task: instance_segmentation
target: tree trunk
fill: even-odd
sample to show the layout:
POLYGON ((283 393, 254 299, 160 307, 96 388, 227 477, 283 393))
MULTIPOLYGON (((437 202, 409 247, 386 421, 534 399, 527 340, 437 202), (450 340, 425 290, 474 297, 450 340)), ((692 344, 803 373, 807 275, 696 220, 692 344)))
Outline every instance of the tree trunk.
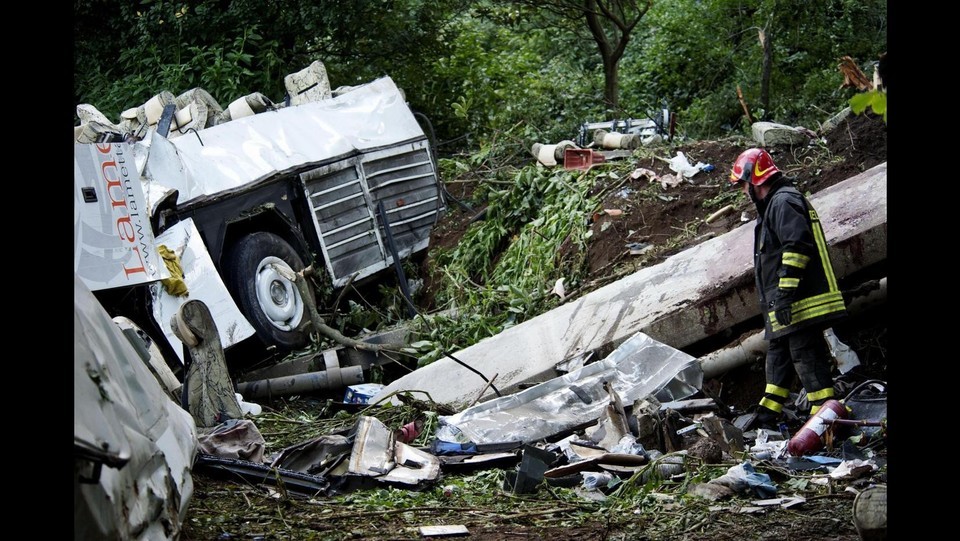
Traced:
POLYGON ((604 86, 604 100, 609 111, 615 116, 619 113, 619 96, 618 87, 619 83, 618 66, 619 59, 604 57, 603 59, 604 77, 605 81, 604 86))

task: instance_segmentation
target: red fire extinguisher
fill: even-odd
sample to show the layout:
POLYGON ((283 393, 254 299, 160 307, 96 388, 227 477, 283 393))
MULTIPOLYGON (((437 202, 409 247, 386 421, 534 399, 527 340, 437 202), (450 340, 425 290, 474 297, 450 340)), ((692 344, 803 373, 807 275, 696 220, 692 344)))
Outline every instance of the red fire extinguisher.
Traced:
POLYGON ((846 418, 847 414, 846 407, 840 402, 836 400, 826 400, 818 411, 810 417, 807 421, 788 443, 787 450, 793 456, 801 456, 815 452, 824 447, 823 434, 830 426, 829 421, 846 418))

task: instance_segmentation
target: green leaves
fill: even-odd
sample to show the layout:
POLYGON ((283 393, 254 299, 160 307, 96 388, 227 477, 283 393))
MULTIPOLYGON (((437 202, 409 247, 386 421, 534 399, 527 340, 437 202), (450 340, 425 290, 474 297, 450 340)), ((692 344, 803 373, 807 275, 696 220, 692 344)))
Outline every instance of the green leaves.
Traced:
POLYGON ((508 184, 496 184, 504 188, 490 192, 484 220, 473 223, 454 249, 436 254, 435 274, 440 276, 441 288, 437 295, 437 305, 456 307, 459 317, 432 317, 419 336, 428 335, 433 346, 418 341, 416 349, 420 356, 419 365, 423 366, 441 357, 440 350, 466 347, 552 308, 559 299, 550 293, 557 279, 563 277, 568 287, 576 287, 585 270, 584 250, 590 230, 586 218, 599 203, 587 196, 600 172, 588 172, 575 177, 570 171, 528 165, 516 171, 508 184))
POLYGON ((873 113, 882 116, 885 124, 887 120, 886 107, 886 92, 877 90, 870 90, 870 91, 859 93, 850 98, 849 103, 852 112, 856 114, 861 114, 869 107, 873 113))

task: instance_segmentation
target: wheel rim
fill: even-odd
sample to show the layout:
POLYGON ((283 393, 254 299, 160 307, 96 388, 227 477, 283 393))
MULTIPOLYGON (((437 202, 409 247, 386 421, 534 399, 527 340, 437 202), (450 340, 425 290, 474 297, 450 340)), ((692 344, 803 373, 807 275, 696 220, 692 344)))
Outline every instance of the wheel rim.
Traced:
POLYGON ((294 284, 279 272, 278 267, 290 269, 289 265, 281 259, 272 256, 263 259, 258 266, 256 274, 256 291, 257 299, 260 309, 272 325, 284 331, 292 331, 298 326, 303 316, 304 308, 302 299, 294 284))

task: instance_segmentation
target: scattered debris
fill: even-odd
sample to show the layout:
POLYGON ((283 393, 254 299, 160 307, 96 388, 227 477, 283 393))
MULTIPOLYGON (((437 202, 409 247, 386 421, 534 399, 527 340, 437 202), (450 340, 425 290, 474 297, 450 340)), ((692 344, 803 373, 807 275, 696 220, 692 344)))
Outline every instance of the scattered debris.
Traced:
POLYGON ((419 532, 422 537, 446 537, 465 536, 469 535, 469 531, 465 525, 439 525, 437 526, 422 526, 419 528, 419 532))
POLYGON ((441 423, 454 427, 467 436, 468 440, 477 443, 486 443, 521 440, 525 442, 535 441, 599 418, 607 406, 599 399, 605 394, 605 385, 609 383, 621 398, 629 402, 663 390, 659 399, 666 401, 683 398, 695 393, 701 382, 701 372, 696 359, 654 340, 642 333, 637 333, 602 360, 589 364, 578 370, 542 383, 512 395, 487 401, 449 416, 440 416, 441 423), (531 425, 530 419, 538 419, 537 423, 531 425))
POLYGON ((703 221, 708 224, 712 223, 721 217, 735 210, 735 207, 732 205, 726 205, 720 209, 710 215, 703 221))
POLYGON ((555 283, 553 288, 552 293, 558 296, 562 300, 564 300, 566 295, 565 293, 564 282, 565 278, 562 277, 557 279, 555 283))
POLYGON ((207 431, 201 432, 199 439, 199 448, 202 453, 227 458, 239 459, 256 462, 263 462, 266 443, 261 433, 252 421, 245 419, 229 419, 207 431))
POLYGON ((593 142, 598 146, 605 149, 635 149, 641 147, 641 140, 639 136, 632 134, 626 134, 614 132, 610 132, 604 129, 597 129, 594 133, 593 142))
POLYGON ((682 178, 689 179, 691 178, 701 171, 707 165, 700 162, 692 166, 682 151, 677 151, 677 155, 673 158, 669 160, 670 169, 679 174, 682 178))
POLYGON ((750 491, 757 496, 764 498, 770 498, 776 495, 777 487, 773 484, 769 475, 756 472, 753 465, 749 462, 744 462, 728 469, 727 473, 707 482, 724 486, 739 494, 744 494, 750 491))
POLYGON ((572 141, 565 140, 555 144, 549 144, 535 143, 532 145, 531 152, 537 159, 539 164, 552 167, 563 161, 567 149, 577 149, 581 148, 572 141))
POLYGON ((845 374, 860 364, 859 356, 847 345, 841 342, 832 328, 828 328, 823 333, 828 345, 831 354, 837 363, 837 368, 840 374, 845 374))
POLYGON ((852 87, 861 92, 871 90, 874 88, 873 84, 862 71, 852 57, 845 55, 839 60, 838 68, 843 75, 844 79, 839 88, 852 87))
POLYGON ((786 509, 805 503, 806 499, 802 497, 781 497, 779 498, 775 498, 760 500, 754 500, 750 502, 751 504, 762 507, 771 506, 777 506, 786 509))
POLYGON ((626 245, 629 255, 641 255, 652 250, 654 246, 650 243, 640 242, 634 242, 626 245))
POLYGON ((606 157, 603 153, 590 149, 579 149, 567 148, 564 152, 563 168, 569 170, 579 170, 586 171, 590 169, 595 165, 606 162, 606 157))
POLYGON ((344 394, 343 403, 360 404, 367 404, 371 398, 377 394, 384 386, 378 383, 364 383, 360 384, 348 385, 344 394))

